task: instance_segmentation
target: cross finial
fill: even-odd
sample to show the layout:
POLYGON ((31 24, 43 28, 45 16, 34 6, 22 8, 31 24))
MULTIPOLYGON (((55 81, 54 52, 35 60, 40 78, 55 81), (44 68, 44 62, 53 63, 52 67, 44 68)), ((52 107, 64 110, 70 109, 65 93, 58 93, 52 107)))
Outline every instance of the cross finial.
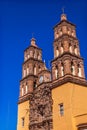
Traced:
POLYGON ((34 38, 34 31, 32 34, 32 38, 34 38))
POLYGON ((65 7, 62 7, 62 11, 64 15, 64 11, 65 7))

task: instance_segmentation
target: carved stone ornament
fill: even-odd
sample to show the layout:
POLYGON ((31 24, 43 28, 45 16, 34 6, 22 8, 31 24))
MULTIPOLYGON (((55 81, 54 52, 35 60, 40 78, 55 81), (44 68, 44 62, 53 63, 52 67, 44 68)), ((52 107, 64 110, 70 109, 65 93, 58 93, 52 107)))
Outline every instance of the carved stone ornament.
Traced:
POLYGON ((30 117, 29 121, 30 120, 29 130, 51 130, 52 126, 52 102, 51 91, 49 87, 49 86, 42 85, 38 87, 33 94, 30 100, 30 112, 29 119, 30 117))

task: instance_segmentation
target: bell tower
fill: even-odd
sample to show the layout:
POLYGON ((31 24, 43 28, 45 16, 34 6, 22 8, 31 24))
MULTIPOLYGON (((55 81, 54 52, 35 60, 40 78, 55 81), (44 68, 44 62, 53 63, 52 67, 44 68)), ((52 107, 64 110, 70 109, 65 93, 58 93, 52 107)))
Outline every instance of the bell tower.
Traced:
POLYGON ((44 62, 42 60, 42 50, 36 45, 36 41, 35 38, 32 38, 30 44, 30 45, 24 52, 24 61, 22 67, 22 78, 20 82, 20 91, 18 105, 18 121, 17 130, 21 130, 24 129, 29 130, 29 112, 30 106, 29 108, 30 97, 31 97, 34 90, 37 86, 38 73, 42 70, 43 70, 44 66, 44 62))
POLYGON ((36 80, 37 82, 38 74, 43 68, 44 64, 42 61, 42 50, 39 48, 38 47, 36 44, 36 41, 33 37, 31 40, 31 44, 24 52, 24 62, 22 68, 22 80, 20 82, 20 95, 19 102, 22 102, 20 101, 26 98, 24 97, 28 97, 26 96, 31 95, 34 89, 34 87, 38 86, 37 85, 36 80))
MULTIPOLYGON (((52 105, 53 126, 53 130, 79 130, 77 127, 77 123, 78 125, 78 126, 84 124, 86 121, 84 116, 87 112, 87 107, 84 111, 83 108, 83 106, 87 106, 87 104, 85 100, 86 98, 85 91, 87 94, 87 82, 85 78, 84 69, 83 59, 80 54, 79 43, 78 39, 76 35, 76 26, 67 20, 67 18, 66 14, 63 13, 61 16, 61 19, 59 23, 54 26, 54 43, 53 41, 54 49, 54 58, 51 63, 52 63, 52 84, 51 88, 53 104, 52 105), (85 105, 83 105, 84 102, 85 105), (81 120, 84 119, 84 121, 81 120), (77 118, 78 116, 78 120, 77 118)), ((85 126, 84 126, 85 128, 87 127, 85 126)))
POLYGON ((76 79, 84 80, 85 78, 84 70, 83 59, 80 55, 79 44, 79 42, 76 35, 76 26, 67 20, 67 18, 66 14, 63 13, 61 16, 61 20, 58 24, 54 26, 54 44, 53 42, 54 50, 54 59, 52 61, 52 79, 53 81, 66 77, 72 77, 76 79))

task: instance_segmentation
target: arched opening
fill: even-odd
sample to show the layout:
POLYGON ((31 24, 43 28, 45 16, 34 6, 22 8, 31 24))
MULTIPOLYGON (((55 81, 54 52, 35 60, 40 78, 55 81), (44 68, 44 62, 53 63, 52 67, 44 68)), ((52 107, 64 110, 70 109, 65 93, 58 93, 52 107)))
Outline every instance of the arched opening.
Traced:
POLYGON ((63 49, 63 45, 61 43, 61 54, 62 54, 64 50, 63 49))
POLYGON ((62 62, 61 67, 61 76, 64 76, 64 66, 62 62))
POLYGON ((27 65, 27 76, 29 73, 29 67, 27 65))
POLYGON ((56 65, 55 70, 55 77, 57 80, 58 76, 58 67, 56 65))
POLYGON ((58 32, 56 30, 54 35, 55 37, 55 39, 59 37, 58 32))
POLYGON ((37 86, 36 81, 34 81, 33 86, 34 90, 37 86))
POLYGON ((38 70, 39 68, 39 73, 41 71, 41 67, 39 66, 38 70))
POLYGON ((41 60, 41 54, 39 52, 38 56, 38 60, 41 60))
POLYGON ((81 68, 79 64, 78 65, 78 76, 81 77, 82 77, 81 70, 81 68))
POLYGON ((59 55, 59 51, 57 46, 56 48, 56 57, 60 56, 59 55))
POLYGON ((30 55, 28 53, 28 58, 30 58, 30 55))
POLYGON ((71 28, 68 28, 68 34, 71 35, 71 28))
POLYGON ((33 52, 34 51, 30 50, 30 57, 33 57, 33 52))
POLYGON ((72 36, 75 37, 76 37, 76 35, 75 30, 72 30, 72 36))
POLYGON ((74 47, 74 53, 77 55, 78 54, 76 44, 74 47))
POLYGON ((27 55, 25 55, 25 62, 27 59, 27 55))
POLYGON ((71 64, 71 74, 74 75, 75 75, 75 67, 72 61, 71 64))
POLYGON ((34 53, 34 58, 37 58, 37 56, 35 52, 34 53))
POLYGON ((69 50, 71 54, 72 52, 72 46, 73 45, 69 44, 69 50))
POLYGON ((24 67, 23 77, 27 76, 26 75, 26 69, 24 67))
POLYGON ((62 34, 62 29, 63 28, 59 29, 59 33, 61 37, 62 34))
POLYGON ((36 75, 36 66, 34 66, 34 75, 36 75))

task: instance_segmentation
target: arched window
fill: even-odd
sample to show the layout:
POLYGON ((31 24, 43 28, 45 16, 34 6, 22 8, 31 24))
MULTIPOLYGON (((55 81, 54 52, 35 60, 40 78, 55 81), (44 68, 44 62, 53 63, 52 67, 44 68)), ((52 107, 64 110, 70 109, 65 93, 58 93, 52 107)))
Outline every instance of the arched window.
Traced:
POLYGON ((34 75, 36 75, 36 66, 34 66, 34 75))
POLYGON ((68 29, 68 33, 70 36, 71 32, 70 28, 68 28, 68 29))
POLYGON ((63 49, 63 45, 61 43, 61 54, 62 54, 64 50, 63 49))
POLYGON ((59 37, 58 32, 56 30, 54 35, 55 37, 55 39, 59 37))
POLYGON ((78 65, 78 76, 81 77, 82 76, 81 72, 81 68, 79 64, 78 65))
POLYGON ((62 29, 64 34, 68 33, 67 32, 67 26, 63 26, 62 29))
POLYGON ((29 53, 27 57, 30 58, 30 57, 29 53))
POLYGON ((73 45, 69 44, 69 50, 72 54, 72 46, 73 45))
POLYGON ((72 30, 72 36, 75 37, 76 37, 76 35, 75 30, 72 30))
POLYGON ((29 67, 27 67, 27 76, 29 73, 29 67))
POLYGON ((25 62, 27 59, 27 55, 25 55, 25 62))
POLYGON ((62 34, 62 29, 59 29, 59 33, 61 37, 62 34))
POLYGON ((23 77, 27 76, 26 75, 26 69, 24 67, 23 77))
POLYGON ((39 66, 38 70, 39 68, 39 73, 41 71, 41 67, 39 66))
POLYGON ((56 65, 55 70, 55 77, 57 80, 58 76, 58 67, 56 65))
POLYGON ((35 89, 37 86, 36 81, 34 81, 33 88, 35 89))
POLYGON ((35 51, 34 53, 34 58, 37 58, 35 51))
POLYGON ((57 46, 56 51, 56 57, 60 56, 59 55, 59 51, 57 46))
POLYGON ((75 67, 72 61, 71 64, 71 74, 74 75, 75 75, 75 67))
POLYGON ((77 53, 77 48, 75 44, 74 48, 74 52, 77 56, 78 51, 77 53))
POLYGON ((42 59, 41 58, 41 54, 39 52, 38 56, 38 60, 42 59))
POLYGON ((61 67, 61 76, 64 76, 64 66, 62 62, 61 67))
POLYGON ((30 57, 33 57, 33 52, 34 51, 30 50, 30 57))

